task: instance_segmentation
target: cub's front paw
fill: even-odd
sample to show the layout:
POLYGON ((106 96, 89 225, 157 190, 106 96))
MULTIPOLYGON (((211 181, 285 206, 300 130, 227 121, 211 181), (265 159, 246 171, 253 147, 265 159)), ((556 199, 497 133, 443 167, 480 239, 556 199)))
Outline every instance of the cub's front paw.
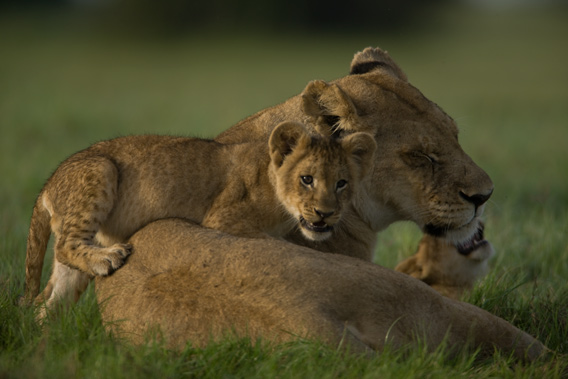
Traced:
POLYGON ((110 247, 102 249, 91 266, 92 268, 92 275, 97 276, 108 276, 118 269, 125 263, 126 259, 132 252, 132 245, 128 244, 116 244, 110 247))
POLYGON ((108 249, 111 249, 113 253, 114 252, 120 255, 123 259, 129 256, 132 252, 132 245, 128 244, 115 244, 108 249))

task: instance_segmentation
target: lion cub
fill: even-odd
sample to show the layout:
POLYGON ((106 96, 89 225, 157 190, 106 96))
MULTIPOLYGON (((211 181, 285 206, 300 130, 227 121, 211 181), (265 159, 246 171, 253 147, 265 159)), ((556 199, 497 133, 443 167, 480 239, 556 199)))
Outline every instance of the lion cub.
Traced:
MULTIPOLYGON (((302 124, 287 122, 277 126, 270 135, 268 143, 262 141, 225 145, 210 140, 153 135, 124 137, 97 143, 71 156, 60 165, 44 186, 34 206, 28 239, 26 261, 26 300, 30 301, 39 291, 42 266, 50 234, 54 233, 54 267, 49 281, 43 292, 36 299, 36 304, 44 302, 47 310, 63 302, 77 301, 92 276, 107 276, 122 266, 132 247, 124 242, 137 230, 150 222, 163 218, 180 217, 235 235, 253 237, 281 237, 297 226, 308 239, 321 240, 329 237, 356 188, 370 166, 376 145, 371 135, 356 132, 341 139, 310 136, 302 124)), ((45 317, 45 307, 39 317, 45 317)))
POLYGON ((444 239, 425 234, 421 240, 417 252, 412 256, 396 265, 395 270, 407 274, 424 282, 445 296, 459 300, 464 293, 472 289, 476 281, 486 275, 489 270, 488 261, 495 253, 491 243, 483 239, 484 227, 482 222, 470 245, 457 247, 449 243, 444 239))

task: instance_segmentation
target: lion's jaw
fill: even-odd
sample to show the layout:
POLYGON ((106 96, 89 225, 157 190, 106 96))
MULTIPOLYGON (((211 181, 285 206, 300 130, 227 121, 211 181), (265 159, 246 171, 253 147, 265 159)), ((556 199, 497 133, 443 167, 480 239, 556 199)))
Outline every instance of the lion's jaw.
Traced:
POLYGON ((416 211, 413 215, 406 212, 401 212, 401 208, 395 202, 383 201, 377 201, 377 199, 371 199, 365 196, 365 199, 358 199, 361 201, 354 201, 353 206, 355 212, 361 219, 365 220, 370 229, 375 233, 383 230, 393 223, 399 221, 412 221, 425 233, 431 235, 444 238, 447 242, 455 247, 460 254, 467 255, 481 247, 488 242, 483 237, 483 223, 481 218, 484 207, 479 207, 475 215, 470 218, 468 222, 460 226, 441 228, 437 228, 416 216, 427 212, 416 211))
POLYGON ((449 223, 443 228, 434 226, 426 220, 431 220, 433 216, 429 215, 428 206, 421 207, 416 205, 410 205, 409 197, 404 196, 404 192, 399 192, 400 197, 398 199, 392 198, 387 199, 383 198, 372 198, 368 196, 371 191, 361 191, 360 195, 355 198, 353 202, 353 208, 355 212, 361 219, 365 220, 370 230, 376 233, 382 231, 395 222, 400 221, 412 221, 424 232, 431 235, 444 238, 447 242, 454 246, 463 254, 467 254, 467 251, 473 246, 477 247, 486 240, 479 238, 479 232, 483 225, 481 218, 483 212, 484 206, 479 207, 476 212, 472 211, 467 221, 460 225, 453 225, 449 223))
MULTIPOLYGON (((463 255, 467 255, 488 243, 483 237, 483 224, 479 217, 474 217, 469 223, 458 229, 452 229, 447 231, 441 235, 449 243, 455 246, 459 253, 463 255)), ((425 233, 431 234, 429 230, 428 231, 428 225, 424 230, 425 233)), ((433 234, 431 235, 440 236, 439 234, 433 234)))

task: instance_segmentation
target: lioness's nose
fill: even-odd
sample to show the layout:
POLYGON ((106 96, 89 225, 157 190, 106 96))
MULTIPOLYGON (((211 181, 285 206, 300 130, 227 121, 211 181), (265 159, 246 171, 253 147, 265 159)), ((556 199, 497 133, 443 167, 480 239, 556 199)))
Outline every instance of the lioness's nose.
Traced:
POLYGON ((473 204, 477 208, 484 204, 491 196, 493 192, 492 188, 490 191, 485 194, 477 194, 469 195, 465 193, 462 191, 460 191, 460 196, 467 201, 473 204))
POLYGON ((315 213, 323 219, 332 216, 334 213, 334 211, 326 212, 316 209, 314 209, 315 213))

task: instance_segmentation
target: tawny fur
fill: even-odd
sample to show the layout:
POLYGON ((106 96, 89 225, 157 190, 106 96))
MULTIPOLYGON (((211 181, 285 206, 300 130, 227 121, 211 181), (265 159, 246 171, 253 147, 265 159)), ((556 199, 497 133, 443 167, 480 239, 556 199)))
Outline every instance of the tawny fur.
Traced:
POLYGON ((493 191, 493 184, 488 175, 463 151, 458 142, 458 129, 456 123, 435 104, 424 97, 420 91, 408 83, 406 76, 385 51, 378 48, 367 48, 355 55, 351 64, 351 74, 329 83, 319 80, 309 83, 302 93, 279 105, 263 110, 231 127, 216 138, 219 142, 232 143, 264 138, 283 119, 302 122, 317 132, 340 134, 363 131, 374 135, 378 147, 365 189, 355 200, 349 212, 345 214, 343 226, 327 240, 317 244, 295 235, 288 236, 291 241, 323 251, 333 252, 371 260, 375 245, 377 233, 396 221, 403 220, 413 221, 425 232, 438 234, 454 245, 468 240, 477 232, 485 202, 493 191))
MULTIPOLYGON (((247 143, 253 140, 264 141, 276 125, 287 120, 305 123, 310 130, 315 132, 341 134, 364 130, 374 136, 378 149, 363 190, 358 192, 349 208, 345 210, 341 225, 327 241, 315 243, 308 241, 296 232, 286 236, 289 240, 318 250, 338 253, 371 261, 378 233, 396 220, 411 220, 426 232, 442 231, 447 241, 454 244, 470 239, 477 229, 484 205, 494 186, 487 174, 475 164, 458 144, 456 123, 435 104, 427 99, 414 87, 408 83, 406 76, 387 53, 377 48, 368 48, 354 56, 351 65, 351 74, 329 83, 322 81, 311 82, 302 93, 281 104, 261 111, 235 125, 217 137, 216 141, 223 143, 247 143)), ((49 228, 38 228, 37 233, 49 233, 49 228)), ((40 246, 43 239, 33 238, 40 246)), ((44 211, 39 217, 47 218, 44 211)))
POLYGON ((486 275, 489 270, 488 261, 495 254, 492 245, 488 242, 466 255, 460 254, 454 245, 449 243, 445 239, 427 235, 421 239, 417 252, 394 267, 396 271, 402 272, 420 280, 432 287, 443 295, 459 300, 464 293, 472 289, 476 281, 486 275))
POLYGON ((45 303, 38 317, 43 318, 47 309, 77 300, 89 282, 89 277, 109 275, 123 265, 132 248, 125 242, 136 230, 152 221, 169 217, 180 217, 236 235, 255 237, 281 237, 300 224, 312 227, 302 232, 308 238, 323 239, 331 234, 329 229, 335 226, 368 169, 376 146, 372 137, 364 133, 358 133, 339 139, 310 136, 302 125, 297 123, 283 123, 272 132, 269 140, 228 145, 208 140, 161 136, 130 136, 98 143, 70 157, 60 165, 41 191, 32 216, 26 262, 26 296, 29 301, 38 294, 42 265, 50 229, 54 236, 55 261, 51 277, 45 289, 36 299, 36 303, 45 303), (308 175, 311 183, 302 182, 308 175))
MULTIPOLYGON (((288 236, 289 240, 321 250, 342 254, 325 254, 281 241, 237 238, 172 220, 153 223, 132 237, 134 252, 128 264, 112 276, 97 278, 96 291, 106 326, 130 341, 143 343, 148 332, 160 328, 162 336, 171 347, 181 348, 188 340, 199 346, 232 330, 239 336, 263 337, 281 341, 302 337, 321 339, 335 345, 347 345, 363 351, 379 350, 388 342, 396 346, 415 343, 414 336, 424 337, 430 348, 435 348, 446 338, 449 346, 459 348, 469 343, 489 354, 496 347, 521 359, 534 359, 546 350, 541 343, 499 318, 471 305, 444 297, 423 282, 370 263, 378 231, 398 220, 411 220, 424 230, 453 245, 469 240, 477 230, 484 203, 494 188, 491 179, 459 147, 455 122, 407 82, 406 76, 384 51, 369 48, 354 56, 350 75, 330 83, 315 81, 309 84, 301 95, 247 118, 220 135, 216 141, 227 143, 263 140, 278 123, 287 119, 305 123, 314 131, 335 135, 363 131, 373 134, 378 146, 365 186, 355 197, 340 226, 328 240, 314 244, 294 234, 288 236)), ((441 263, 433 259, 433 268, 441 263)))
POLYGON ((427 285, 408 276, 356 258, 319 252, 279 240, 236 237, 178 220, 161 220, 146 226, 130 239, 134 251, 127 264, 111 276, 96 278, 96 292, 105 326, 118 336, 134 343, 143 343, 156 334, 171 348, 182 349, 189 341, 195 346, 203 346, 230 333, 255 340, 260 337, 276 341, 286 341, 301 338, 319 339, 335 346, 349 346, 352 351, 380 351, 387 343, 396 348, 416 346, 418 337, 431 351, 445 341, 450 349, 468 346, 490 355, 495 348, 521 359, 534 360, 547 350, 540 342, 501 319, 472 305, 444 297, 427 285))

